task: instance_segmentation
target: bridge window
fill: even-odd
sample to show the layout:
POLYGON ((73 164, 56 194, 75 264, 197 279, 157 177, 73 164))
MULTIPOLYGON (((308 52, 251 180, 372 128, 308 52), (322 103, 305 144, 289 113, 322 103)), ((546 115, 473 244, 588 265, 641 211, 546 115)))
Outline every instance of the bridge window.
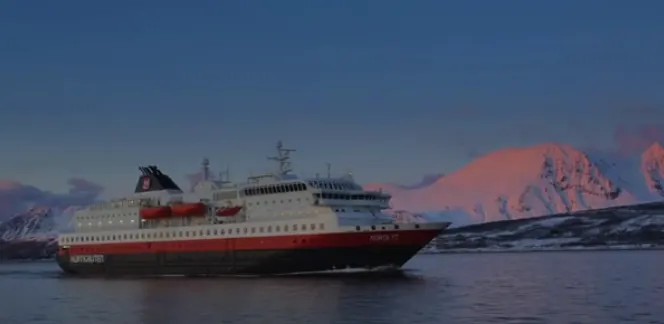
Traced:
POLYGON ((304 183, 290 183, 288 184, 280 184, 260 187, 254 188, 248 188, 243 191, 245 196, 272 194, 292 192, 301 191, 306 191, 307 187, 304 183))

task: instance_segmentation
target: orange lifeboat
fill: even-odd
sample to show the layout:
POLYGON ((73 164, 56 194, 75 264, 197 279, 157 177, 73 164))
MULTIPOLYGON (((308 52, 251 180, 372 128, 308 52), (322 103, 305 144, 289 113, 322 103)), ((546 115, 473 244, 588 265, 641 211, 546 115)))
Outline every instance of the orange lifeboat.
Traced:
POLYGON ((226 217, 231 217, 236 215, 243 207, 241 206, 233 206, 231 207, 226 207, 220 208, 216 210, 216 214, 217 216, 226 217))
POLYGON ((153 207, 145 207, 141 209, 139 211, 141 218, 146 219, 158 219, 167 218, 171 216, 171 208, 168 206, 155 206, 153 207))
POLYGON ((204 216, 207 211, 207 207, 204 203, 198 202, 200 203, 184 203, 173 205, 172 204, 171 208, 173 215, 184 217, 189 216, 204 216))

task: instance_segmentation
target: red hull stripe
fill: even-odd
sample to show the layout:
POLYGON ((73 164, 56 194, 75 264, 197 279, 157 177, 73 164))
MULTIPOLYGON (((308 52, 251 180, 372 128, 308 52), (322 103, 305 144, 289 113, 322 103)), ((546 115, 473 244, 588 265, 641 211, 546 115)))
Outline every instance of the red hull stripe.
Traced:
POLYGON ((92 254, 135 254, 165 252, 199 252, 245 250, 273 250, 309 248, 324 248, 366 246, 425 245, 438 234, 439 230, 409 230, 403 231, 359 232, 278 236, 252 237, 219 238, 146 242, 109 243, 97 244, 74 245, 69 248, 69 255, 92 254))

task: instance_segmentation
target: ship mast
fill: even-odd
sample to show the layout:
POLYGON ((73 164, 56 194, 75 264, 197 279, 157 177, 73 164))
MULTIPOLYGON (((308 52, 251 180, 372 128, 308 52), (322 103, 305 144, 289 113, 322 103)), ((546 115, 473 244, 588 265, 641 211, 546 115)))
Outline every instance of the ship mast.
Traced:
POLYGON ((290 152, 293 152, 297 150, 283 148, 282 141, 278 141, 276 146, 277 150, 277 156, 269 157, 267 158, 270 160, 276 161, 279 165, 277 176, 282 177, 286 176, 288 173, 292 171, 290 159, 290 152))
POLYGON ((202 164, 203 180, 205 181, 209 180, 210 172, 209 168, 210 162, 208 158, 204 158, 202 162, 202 164))
POLYGON ((222 181, 226 182, 230 182, 230 169, 228 165, 227 165, 225 171, 219 173, 219 180, 222 181))

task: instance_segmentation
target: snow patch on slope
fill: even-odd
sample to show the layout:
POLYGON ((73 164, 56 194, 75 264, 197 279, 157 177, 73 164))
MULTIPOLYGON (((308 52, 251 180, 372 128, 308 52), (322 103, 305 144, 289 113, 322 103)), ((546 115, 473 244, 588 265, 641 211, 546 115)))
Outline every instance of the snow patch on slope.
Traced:
POLYGON ((40 206, 30 208, 27 212, 14 215, 5 221, 0 223, 0 239, 5 241, 20 240, 49 240, 57 237, 60 232, 69 231, 73 229, 71 221, 74 213, 79 207, 68 207, 63 210, 40 206))
POLYGON ((370 190, 382 190, 392 194, 392 208, 411 211, 443 214, 448 211, 464 224, 516 219, 647 202, 661 200, 664 195, 660 191, 664 174, 664 150, 657 144, 647 150, 641 157, 621 158, 597 152, 590 154, 564 144, 544 144, 535 146, 500 150, 477 159, 458 171, 441 178, 426 187, 409 189, 393 184, 369 184, 364 187, 370 190))
POLYGON ((642 160, 641 169, 645 177, 646 182, 650 191, 664 197, 664 148, 659 143, 655 143, 642 154, 642 160))

